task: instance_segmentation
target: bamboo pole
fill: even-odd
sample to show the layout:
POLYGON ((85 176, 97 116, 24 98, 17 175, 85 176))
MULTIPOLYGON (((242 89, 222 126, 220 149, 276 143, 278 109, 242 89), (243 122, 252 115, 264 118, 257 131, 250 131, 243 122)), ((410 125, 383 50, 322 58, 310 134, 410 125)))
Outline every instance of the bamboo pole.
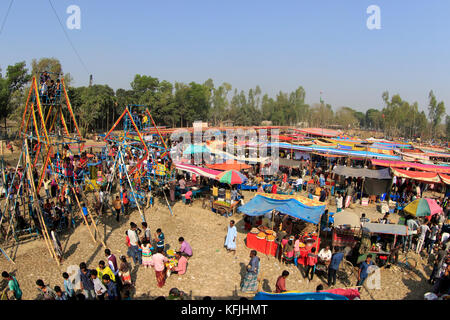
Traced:
MULTIPOLYGON (((97 233, 100 235, 100 233, 98 229, 94 219, 92 215, 88 209, 87 207, 86 207, 88 214, 97 233)), ((106 245, 104 241, 102 240, 100 240, 101 244, 106 248, 106 245)), ((82 190, 80 184, 79 186, 81 191, 84 195, 84 192, 82 190)), ((86 195, 85 198, 87 199, 86 195)))
POLYGON ((80 210, 80 214, 84 220, 85 223, 94 242, 94 243, 98 243, 97 242, 94 235, 93 234, 86 217, 83 212, 83 210, 75 191, 74 187, 72 187, 72 190, 74 194, 75 198, 80 210))
MULTIPOLYGON (((43 236, 48 249, 49 249, 51 255, 55 260, 57 263, 59 267, 60 263, 59 259, 58 259, 48 232, 39 204, 36 207, 39 209, 37 210, 38 216, 38 220, 40 221, 42 234, 43 236)), ((28 175, 30 183, 31 186, 34 194, 34 199, 37 199, 38 192, 36 190, 30 164, 30 159, 28 151, 28 143, 26 139, 25 140, 25 158, 26 162, 28 165, 28 175)))

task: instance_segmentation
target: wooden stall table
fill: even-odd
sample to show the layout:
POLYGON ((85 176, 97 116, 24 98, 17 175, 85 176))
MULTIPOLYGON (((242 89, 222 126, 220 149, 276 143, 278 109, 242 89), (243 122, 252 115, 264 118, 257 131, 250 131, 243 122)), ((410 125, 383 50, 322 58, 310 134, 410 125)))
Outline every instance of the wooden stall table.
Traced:
POLYGON ((225 215, 229 217, 230 217, 234 214, 235 214, 239 201, 235 201, 230 204, 227 203, 223 201, 214 201, 212 205, 212 209, 215 209, 217 213, 220 213, 220 211, 225 212, 224 216, 225 215))
POLYGON ((266 253, 267 241, 266 239, 259 239, 257 238, 257 234, 252 233, 248 233, 247 236, 246 244, 248 248, 256 250, 256 251, 264 254, 266 253))

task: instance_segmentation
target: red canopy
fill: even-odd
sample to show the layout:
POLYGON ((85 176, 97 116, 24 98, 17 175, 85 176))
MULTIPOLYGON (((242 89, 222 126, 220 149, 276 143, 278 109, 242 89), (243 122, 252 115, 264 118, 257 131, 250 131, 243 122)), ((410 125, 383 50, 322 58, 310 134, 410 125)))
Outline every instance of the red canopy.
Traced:
POLYGON ((214 164, 206 165, 208 168, 216 170, 221 170, 225 171, 230 170, 236 170, 238 171, 251 168, 251 166, 244 163, 240 163, 235 161, 234 163, 226 163, 214 164))
POLYGON ((372 159, 372 164, 380 166, 395 168, 412 168, 425 171, 439 173, 443 173, 450 174, 450 167, 445 166, 431 165, 417 163, 401 161, 385 160, 372 159))

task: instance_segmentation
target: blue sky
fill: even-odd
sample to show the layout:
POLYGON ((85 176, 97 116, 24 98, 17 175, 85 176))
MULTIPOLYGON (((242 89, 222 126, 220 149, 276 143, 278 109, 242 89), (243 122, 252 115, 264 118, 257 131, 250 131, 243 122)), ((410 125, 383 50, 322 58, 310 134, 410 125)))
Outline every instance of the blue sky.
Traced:
MULTIPOLYGON (((9 64, 24 60, 30 63, 32 58, 57 57, 62 61, 64 72, 70 72, 76 85, 87 85, 90 72, 94 77, 94 83, 108 84, 115 89, 128 87, 135 74, 145 74, 170 81, 199 82, 212 78, 217 85, 227 81, 235 88, 247 90, 258 85, 273 97, 278 91, 291 91, 301 85, 306 89, 308 103, 318 103, 320 90, 324 92, 324 100, 335 108, 347 106, 363 111, 371 107, 383 107, 381 92, 399 93, 405 100, 419 102, 421 110, 426 110, 428 93, 432 88, 438 99, 445 101, 448 114, 450 102, 450 0, 413 1, 399 0, 329 0, 255 1, 173 0, 161 1, 145 0, 123 1, 89 0, 51 0, 64 24, 68 17, 66 10, 71 3, 81 7, 81 30, 66 30, 89 71, 84 69, 67 40, 47 0, 15 0, 3 32, 0 36, 0 65, 3 69, 9 64), (367 30, 367 7, 374 4, 381 8, 381 30, 367 30)), ((1 0, 0 5, 0 22, 4 18, 10 0, 1 0)))

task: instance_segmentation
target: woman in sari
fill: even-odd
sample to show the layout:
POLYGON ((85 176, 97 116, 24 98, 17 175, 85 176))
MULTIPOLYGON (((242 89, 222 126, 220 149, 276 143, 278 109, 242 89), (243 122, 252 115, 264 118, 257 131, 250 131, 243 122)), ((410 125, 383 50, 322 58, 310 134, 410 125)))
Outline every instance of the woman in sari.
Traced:
POLYGON ((124 288, 127 287, 127 288, 132 286, 131 274, 130 273, 131 268, 129 264, 126 259, 126 257, 122 255, 120 258, 121 263, 119 269, 119 275, 120 277, 124 288))
POLYGON ((257 257, 257 254, 256 250, 252 250, 250 254, 250 256, 251 260, 247 266, 247 272, 245 276, 244 277, 243 282, 241 286, 241 291, 244 292, 253 292, 257 291, 258 283, 258 277, 260 261, 259 257, 257 257))

